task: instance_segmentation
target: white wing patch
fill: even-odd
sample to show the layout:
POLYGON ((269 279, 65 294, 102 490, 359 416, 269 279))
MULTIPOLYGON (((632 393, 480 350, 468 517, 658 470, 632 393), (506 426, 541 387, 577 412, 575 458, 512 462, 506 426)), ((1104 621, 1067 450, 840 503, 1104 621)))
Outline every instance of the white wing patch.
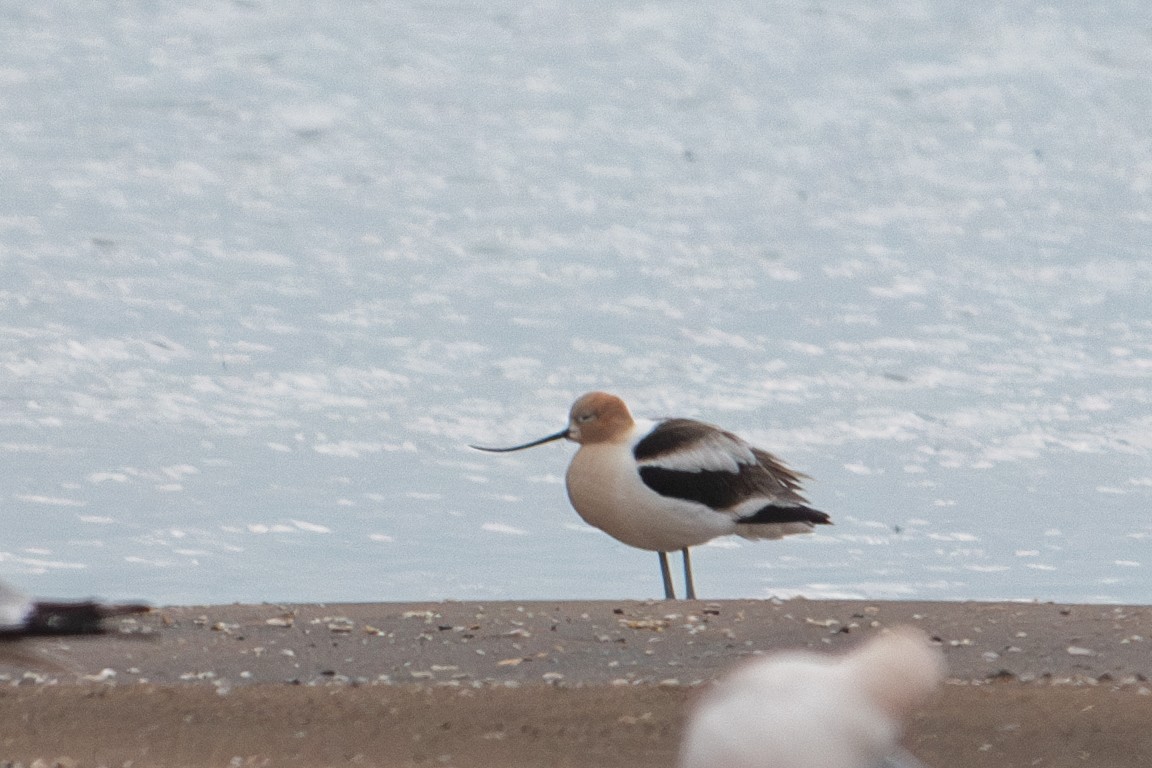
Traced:
MULTIPOLYGON (((692 472, 713 471, 739 473, 741 465, 752 465, 758 463, 751 447, 741 439, 710 426, 701 423, 698 430, 686 431, 682 442, 670 450, 653 457, 638 461, 639 466, 653 466, 675 471, 692 472)), ((650 433, 641 433, 641 438, 650 433)), ((658 431, 661 427, 657 425, 654 429, 658 431)))
POLYGON ((741 501, 726 511, 734 516, 737 520, 754 515, 758 511, 767 505, 775 505, 781 507, 794 507, 799 505, 795 503, 780 499, 772 494, 758 493, 741 501))

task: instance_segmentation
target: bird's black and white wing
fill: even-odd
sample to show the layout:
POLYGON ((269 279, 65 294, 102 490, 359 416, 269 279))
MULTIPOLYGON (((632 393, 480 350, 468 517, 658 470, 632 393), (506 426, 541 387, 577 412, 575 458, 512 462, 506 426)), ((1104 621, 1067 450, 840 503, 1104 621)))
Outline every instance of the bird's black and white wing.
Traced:
POLYGON ((660 495, 692 501, 716 510, 730 513, 743 528, 740 534, 756 536, 755 529, 765 525, 761 535, 772 537, 831 522, 826 514, 809 507, 800 490, 802 475, 790 469, 770 453, 753 447, 737 436, 712 425, 689 419, 669 419, 659 423, 632 448, 640 476, 647 486, 660 495), (777 530, 770 526, 789 526, 790 530, 777 530))

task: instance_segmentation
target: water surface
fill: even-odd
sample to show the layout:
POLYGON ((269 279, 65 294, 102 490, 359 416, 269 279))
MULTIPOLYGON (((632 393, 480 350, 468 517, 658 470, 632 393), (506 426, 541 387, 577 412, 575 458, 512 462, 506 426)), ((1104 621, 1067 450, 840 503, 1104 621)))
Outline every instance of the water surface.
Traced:
POLYGON ((651 597, 660 593, 656 560, 584 526, 566 503, 561 477, 573 448, 554 445, 502 458, 474 453, 466 443, 511 444, 561 429, 570 401, 590 388, 622 394, 640 416, 696 416, 737 431, 810 475, 809 496, 837 525, 782 542, 717 541, 695 555, 703 597, 997 598, 1148 602, 1151 479, 1152 243, 1152 41, 1143 4, 889 2, 660 4, 184 2, 156 1, 106 9, 53 1, 0 12, 0 561, 0 576, 36 593, 146 597, 156 602, 651 597))

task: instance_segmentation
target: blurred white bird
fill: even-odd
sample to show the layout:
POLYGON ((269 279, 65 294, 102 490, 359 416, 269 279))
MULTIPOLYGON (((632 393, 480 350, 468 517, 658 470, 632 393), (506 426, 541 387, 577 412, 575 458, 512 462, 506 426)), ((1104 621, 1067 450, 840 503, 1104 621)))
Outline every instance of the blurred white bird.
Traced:
POLYGON ((7 584, 0 582, 0 663, 16 663, 44 667, 58 667, 55 663, 26 649, 18 642, 29 638, 102 634, 106 632, 102 622, 105 618, 148 612, 150 607, 141 603, 105 604, 89 601, 72 602, 32 600, 7 584))
POLYGON ((848 654, 836 655, 797 651, 785 651, 748 662, 720 681, 703 696, 688 722, 680 752, 679 768, 880 768, 884 766, 919 766, 920 762, 897 747, 904 723, 916 707, 922 704, 945 675, 942 655, 919 630, 904 626, 874 637, 848 654))

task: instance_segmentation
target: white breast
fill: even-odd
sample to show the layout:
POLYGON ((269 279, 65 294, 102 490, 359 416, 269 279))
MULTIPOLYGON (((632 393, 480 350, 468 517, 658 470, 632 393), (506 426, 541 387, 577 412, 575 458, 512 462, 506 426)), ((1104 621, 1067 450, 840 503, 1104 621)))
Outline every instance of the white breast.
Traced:
POLYGON ((642 483, 629 444, 602 443, 582 446, 572 460, 567 473, 567 490, 572 505, 586 522, 630 546, 655 551, 673 551, 705 542, 719 536, 734 533, 736 526, 731 516, 693 502, 661 496, 642 483))

